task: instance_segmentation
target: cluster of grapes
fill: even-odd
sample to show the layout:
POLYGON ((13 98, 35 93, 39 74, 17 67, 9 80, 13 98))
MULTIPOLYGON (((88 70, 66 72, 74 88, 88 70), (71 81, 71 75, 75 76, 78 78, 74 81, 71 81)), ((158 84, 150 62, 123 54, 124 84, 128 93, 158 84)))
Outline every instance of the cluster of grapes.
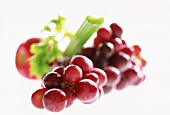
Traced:
POLYGON ((44 108, 52 112, 58 112, 62 110, 71 106, 76 99, 80 100, 82 103, 87 104, 93 103, 95 100, 99 99, 102 94, 103 94, 103 90, 102 87, 104 87, 107 81, 107 77, 106 73, 102 69, 95 67, 94 67, 93 63, 90 59, 85 56, 81 55, 76 55, 69 60, 69 64, 66 66, 57 66, 55 67, 44 75, 42 79, 42 88, 39 89, 35 91, 32 95, 31 99, 34 106, 38 108, 44 108))
POLYGON ((97 35, 94 41, 93 46, 84 48, 82 49, 81 53, 70 58, 64 58, 67 59, 58 64, 60 65, 54 67, 42 77, 42 88, 35 91, 32 95, 31 99, 34 106, 41 109, 44 108, 52 112, 59 112, 65 108, 70 107, 76 99, 80 100, 83 104, 89 104, 94 102, 100 98, 103 94, 107 94, 113 90, 120 90, 125 88, 128 86, 134 86, 138 85, 145 80, 145 74, 143 73, 143 69, 147 63, 141 55, 141 48, 137 45, 129 46, 121 37, 123 31, 121 27, 116 23, 112 23, 109 30, 105 28, 101 28, 97 31, 97 35))
POLYGON ((128 45, 124 39, 122 39, 122 35, 123 31, 121 27, 116 23, 111 23, 109 29, 107 29, 103 27, 98 30, 97 35, 94 39, 93 46, 89 47, 83 48, 81 54, 87 57, 93 61, 95 67, 97 67, 102 69, 106 72, 108 80, 106 84, 103 88, 104 88, 105 93, 109 93, 112 89, 116 89, 118 90, 123 89, 128 86, 131 85, 137 85, 141 83, 141 82, 145 80, 145 76, 142 71, 146 64, 146 60, 142 57, 141 53, 141 49, 139 45, 134 45, 132 46, 128 45), (118 80, 116 82, 115 78, 116 79, 118 80))

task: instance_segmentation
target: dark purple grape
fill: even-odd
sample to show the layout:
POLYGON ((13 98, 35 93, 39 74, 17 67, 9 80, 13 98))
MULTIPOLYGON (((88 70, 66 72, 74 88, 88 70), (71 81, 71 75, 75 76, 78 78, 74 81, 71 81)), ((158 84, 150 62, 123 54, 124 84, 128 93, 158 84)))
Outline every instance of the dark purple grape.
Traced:
POLYGON ((113 66, 117 68, 121 71, 123 70, 129 66, 129 62, 130 58, 128 54, 127 56, 127 54, 122 52, 119 52, 111 56, 111 58, 109 60, 109 65, 113 66))
POLYGON ((81 51, 81 55, 83 55, 87 57, 92 60, 93 60, 93 58, 95 54, 96 49, 92 47, 85 47, 87 48, 83 48, 81 51))
POLYGON ((127 45, 125 44, 124 44, 122 39, 117 37, 116 38, 112 38, 108 41, 111 42, 114 46, 114 48, 113 53, 117 53, 118 52, 127 45))
POLYGON ((99 44, 98 48, 96 52, 98 55, 103 57, 108 58, 113 54, 114 50, 114 45, 113 44, 109 42, 104 42, 106 43, 99 44))
POLYGON ((61 75, 56 72, 49 72, 46 74, 45 75, 42 80, 42 83, 43 87, 47 88, 48 89, 55 88, 59 88, 61 83, 63 82, 63 80, 61 76, 61 75))
POLYGON ((51 71, 52 72, 56 72, 62 76, 63 76, 64 68, 63 66, 58 66, 54 67, 51 71))
POLYGON ((99 56, 95 56, 94 59, 93 64, 94 62, 94 66, 102 69, 103 68, 108 65, 108 59, 104 58, 106 57, 99 56))
POLYGON ((110 26, 110 27, 112 31, 112 36, 121 38, 123 31, 123 29, 116 23, 112 23, 110 26))
POLYGON ((112 66, 106 66, 104 69, 104 70, 106 73, 107 77, 107 81, 106 86, 112 87, 113 86, 117 85, 118 81, 119 82, 121 78, 121 72, 116 68, 112 66))

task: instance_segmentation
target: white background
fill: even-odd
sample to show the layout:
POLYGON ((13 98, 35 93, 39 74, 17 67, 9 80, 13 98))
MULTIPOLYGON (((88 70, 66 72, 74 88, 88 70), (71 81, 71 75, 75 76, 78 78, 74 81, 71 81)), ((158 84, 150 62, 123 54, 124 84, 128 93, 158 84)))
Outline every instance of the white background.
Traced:
POLYGON ((51 113, 45 110, 38 110, 31 105, 30 99, 32 92, 41 87, 40 81, 34 81, 23 78, 17 73, 14 62, 16 49, 20 43, 30 37, 34 37, 39 35, 39 33, 43 26, 47 24, 49 20, 56 18, 58 14, 60 14, 67 18, 68 28, 74 32, 80 25, 87 15, 92 15, 98 17, 104 17, 106 22, 102 25, 107 27, 110 23, 115 22, 119 24, 124 29, 123 38, 130 44, 138 44, 143 48, 142 53, 148 62, 148 64, 145 69, 147 77, 146 81, 137 87, 130 87, 121 91, 114 91, 110 94, 106 95, 95 103, 91 105, 84 105, 77 101, 69 108, 64 110, 56 115, 67 115, 72 114, 76 115, 107 114, 124 115, 126 114, 135 115, 170 115, 170 62, 170 48, 169 44, 170 34, 170 0, 103 0, 86 0, 82 1, 78 0, 25 0, 0 0, 0 114, 2 115, 6 114, 13 115, 53 115, 57 113, 51 113))

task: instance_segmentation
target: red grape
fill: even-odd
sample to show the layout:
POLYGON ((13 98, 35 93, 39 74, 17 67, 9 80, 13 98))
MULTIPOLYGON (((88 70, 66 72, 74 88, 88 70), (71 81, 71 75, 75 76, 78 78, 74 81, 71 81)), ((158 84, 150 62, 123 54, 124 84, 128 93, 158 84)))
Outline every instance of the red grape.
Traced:
POLYGON ((120 38, 116 37, 117 38, 112 38, 108 41, 111 42, 114 46, 114 48, 113 53, 117 53, 118 52, 126 46, 123 42, 124 41, 120 38))
POLYGON ((119 52, 111 56, 111 58, 109 60, 109 65, 113 66, 117 68, 121 71, 127 68, 129 63, 130 58, 128 54, 127 56, 127 54, 122 52, 119 52))
POLYGON ((123 75, 124 73, 124 76, 126 79, 129 85, 130 84, 135 84, 140 81, 140 78, 138 76, 138 72, 135 68, 134 66, 133 68, 129 68, 122 73, 123 75))
POLYGON ((113 54, 114 49, 114 45, 113 44, 109 42, 104 42, 106 43, 99 44, 98 48, 96 52, 97 55, 108 58, 113 54))
POLYGON ((95 55, 95 48, 91 47, 85 47, 87 48, 83 48, 81 51, 81 55, 83 55, 87 57, 92 60, 94 55, 95 55))
POLYGON ((45 74, 42 80, 42 83, 43 87, 50 89, 53 88, 59 88, 61 83, 62 83, 63 79, 62 79, 61 75, 55 72, 47 72, 49 73, 45 74))
POLYGON ((64 67, 62 66, 58 66, 54 67, 51 71, 52 72, 56 72, 62 76, 63 76, 64 71, 64 67))
POLYGON ((42 88, 40 89, 39 89, 34 92, 33 93, 31 97, 31 101, 33 105, 37 108, 42 109, 44 108, 42 101, 42 99, 45 93, 48 89, 46 88, 42 88))
POLYGON ((104 41, 108 41, 111 36, 111 32, 105 28, 103 27, 104 28, 101 27, 97 32, 97 37, 98 37, 104 40, 104 41))
POLYGON ((112 36, 121 38, 122 32, 123 34, 123 30, 117 23, 114 23, 110 24, 110 27, 112 31, 112 36))
POLYGON ((99 79, 99 83, 97 85, 100 87, 104 87, 102 86, 106 85, 107 81, 107 76, 104 70, 103 70, 99 68, 96 68, 96 67, 92 69, 91 72, 96 73, 98 75, 99 79))
POLYGON ((125 53, 129 55, 131 57, 134 53, 134 48, 132 47, 124 47, 124 48, 120 50, 120 51, 125 53))
POLYGON ((120 81, 119 82, 116 86, 117 91, 118 90, 121 90, 128 86, 126 78, 122 76, 120 81))
POLYGON ((99 78, 97 74, 92 72, 89 73, 84 76, 85 79, 89 79, 93 81, 97 84, 98 84, 99 80, 99 78))
POLYGON ((70 107, 74 102, 76 99, 75 90, 72 88, 64 86, 65 87, 60 88, 63 89, 61 90, 65 92, 67 100, 67 103, 66 108, 70 107))
POLYGON ((70 59, 70 60, 69 64, 73 64, 78 66, 82 69, 83 75, 84 75, 90 72, 93 67, 93 63, 90 59, 85 56, 81 55, 77 55, 73 57, 70 59))
POLYGON ((73 64, 66 66, 65 69, 63 77, 64 82, 67 82, 73 84, 79 82, 82 78, 82 71, 80 67, 76 65, 71 65, 73 64))
POLYGON ((107 77, 107 81, 106 86, 111 86, 109 87, 114 86, 120 81, 121 78, 120 71, 116 68, 112 66, 106 66, 104 69, 105 73, 106 71, 107 77))
POLYGON ((84 102, 88 102, 93 101, 96 97, 98 93, 98 88, 97 84, 93 81, 89 79, 83 79, 78 83, 76 84, 75 91, 76 96, 80 101, 84 102))
POLYGON ((61 111, 66 107, 67 103, 67 99, 66 95, 62 90, 58 89, 51 89, 47 91, 46 92, 43 97, 42 101, 43 101, 44 108, 48 110, 48 111, 55 112, 59 112, 61 111))
POLYGON ((93 62, 95 67, 101 68, 101 69, 106 66, 108 65, 108 60, 104 57, 100 55, 96 55, 93 60, 95 60, 93 62))

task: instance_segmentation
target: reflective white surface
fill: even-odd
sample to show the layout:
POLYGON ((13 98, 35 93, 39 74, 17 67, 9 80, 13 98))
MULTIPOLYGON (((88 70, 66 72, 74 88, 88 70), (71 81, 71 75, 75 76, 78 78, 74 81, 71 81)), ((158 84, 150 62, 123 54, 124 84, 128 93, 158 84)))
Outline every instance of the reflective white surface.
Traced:
POLYGON ((38 36, 41 29, 50 19, 54 18, 59 14, 60 14, 67 18, 68 28, 74 32, 80 25, 87 15, 91 15, 105 18, 105 23, 102 25, 107 27, 110 23, 115 22, 121 25, 124 31, 123 35, 123 39, 127 39, 126 41, 130 44, 138 44, 143 48, 142 53, 148 62, 145 72, 147 76, 146 81, 137 87, 130 87, 121 91, 114 91, 110 94, 106 95, 95 103, 91 105, 84 105, 77 101, 69 108, 62 111, 57 115, 67 115, 71 113, 75 115, 108 114, 108 112, 117 115, 123 115, 127 114, 134 115, 144 115, 148 114, 153 115, 170 115, 170 72, 169 68, 170 62, 170 54, 169 50, 170 38, 170 0, 164 0, 113 0, 115 1, 107 0, 84 0, 86 1, 72 0, 68 1, 64 0, 31 0, 27 1, 19 0, 1 0, 0 7, 0 82, 0 114, 2 115, 6 114, 15 115, 52 115, 56 113, 51 113, 45 110, 38 110, 31 105, 30 99, 32 92, 41 87, 40 81, 34 81, 23 78, 17 72, 15 68, 15 55, 16 49, 21 42, 31 37, 38 36))

